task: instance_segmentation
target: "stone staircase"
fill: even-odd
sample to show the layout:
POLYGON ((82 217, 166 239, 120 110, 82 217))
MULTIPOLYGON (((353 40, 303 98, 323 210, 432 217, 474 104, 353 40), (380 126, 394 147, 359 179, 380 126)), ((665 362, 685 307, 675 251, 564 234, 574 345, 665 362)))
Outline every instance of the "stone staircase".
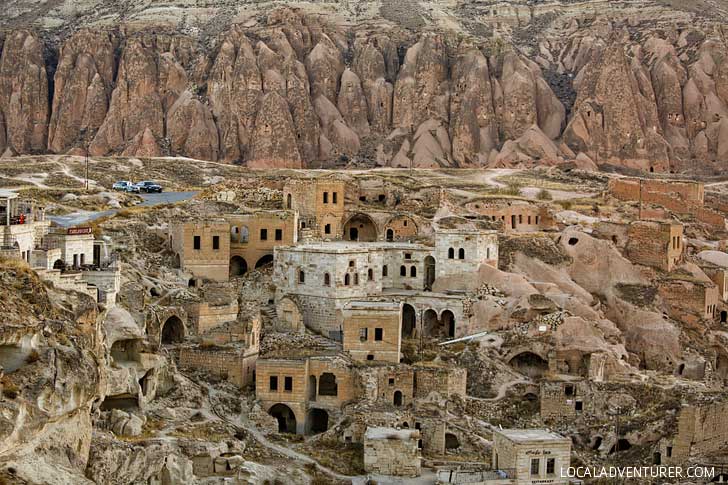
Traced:
POLYGON ((261 305, 260 309, 261 317, 261 323, 265 326, 269 326, 278 323, 278 317, 276 309, 274 304, 268 303, 270 304, 261 305))

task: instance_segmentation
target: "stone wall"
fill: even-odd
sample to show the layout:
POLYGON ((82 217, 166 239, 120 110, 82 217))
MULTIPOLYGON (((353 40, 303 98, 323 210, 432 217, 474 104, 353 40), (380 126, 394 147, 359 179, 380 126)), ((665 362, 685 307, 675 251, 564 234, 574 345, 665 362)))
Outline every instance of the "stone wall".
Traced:
POLYGON ((420 475, 421 459, 418 446, 418 441, 420 437, 419 430, 398 430, 390 428, 369 428, 366 433, 364 443, 364 468, 369 473, 398 476, 415 477, 420 475))
POLYGON ((664 279, 659 283, 658 292, 667 307, 667 313, 673 318, 689 324, 693 324, 702 319, 712 319, 719 303, 719 293, 716 285, 712 283, 687 277, 683 279, 678 277, 664 279))
POLYGON ((180 366, 184 368, 204 369, 213 374, 223 377, 242 388, 253 383, 257 357, 257 351, 249 352, 241 350, 227 350, 215 347, 205 348, 200 347, 190 348, 185 347, 180 350, 180 366))
POLYGON ((574 418, 578 415, 585 412, 589 404, 588 397, 588 384, 580 381, 542 381, 540 387, 540 413, 543 420, 559 420, 574 418))
POLYGON ((214 305, 207 302, 199 303, 191 305, 188 309, 188 314, 190 318, 190 323, 195 327, 197 334, 202 334, 225 323, 237 320, 239 308, 236 300, 230 303, 221 305, 214 305))
POLYGON ((345 182, 329 179, 321 179, 319 180, 293 180, 285 185, 283 194, 284 208, 297 211, 300 218, 298 227, 313 229, 319 237, 330 239, 336 239, 341 237, 345 203, 345 182), (330 225, 326 233, 326 224, 330 225))
POLYGON ((463 368, 443 368, 437 367, 415 366, 415 398, 426 398, 433 392, 439 393, 441 398, 448 398, 453 395, 457 395, 461 397, 466 397, 466 390, 467 370, 463 368))
POLYGON ((702 406, 689 406, 681 409, 678 419, 677 433, 674 438, 661 443, 660 450, 662 461, 664 465, 683 464, 698 459, 703 456, 710 456, 723 450, 728 440, 728 403, 716 403, 702 406))
MULTIPOLYGON (((476 273, 481 264, 488 264, 498 267, 498 239, 496 231, 444 230, 438 230, 435 235, 436 280, 452 277, 468 278, 464 275, 476 273)), ((457 281, 449 278, 447 286, 451 289, 461 289, 456 285, 457 281)))
POLYGON ((497 204, 490 204, 479 201, 466 204, 467 209, 490 218, 493 221, 502 221, 504 232, 528 232, 554 229, 556 226, 555 220, 547 206, 524 203, 514 203, 510 202, 497 204))

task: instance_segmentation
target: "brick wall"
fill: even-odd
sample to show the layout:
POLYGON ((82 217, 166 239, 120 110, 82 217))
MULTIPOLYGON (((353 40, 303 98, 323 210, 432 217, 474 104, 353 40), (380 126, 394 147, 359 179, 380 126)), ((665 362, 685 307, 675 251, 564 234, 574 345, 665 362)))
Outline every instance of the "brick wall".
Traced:
POLYGON ((444 368, 417 366, 415 368, 415 398, 425 398, 433 392, 439 393, 441 397, 446 398, 454 394, 463 397, 466 395, 466 388, 467 370, 463 368, 444 368))
POLYGON ((678 419, 678 426, 677 433, 672 441, 663 442, 660 450, 663 464, 683 464, 697 456, 707 456, 720 452, 728 441, 728 403, 718 403, 702 406, 694 406, 684 407, 680 412, 678 419))
POLYGON ((634 263, 654 267, 666 271, 671 271, 682 258, 684 246, 683 240, 682 225, 651 221, 635 221, 629 225, 628 234, 628 239, 625 250, 625 256, 634 263))
MULTIPOLYGON (((390 429, 390 436, 384 436, 380 438, 371 438, 369 429, 364 441, 364 467, 367 472, 386 475, 414 477, 420 475, 421 458, 418 447, 419 432, 415 430, 411 431, 399 431, 394 429, 390 429)), ((375 428, 383 431, 386 428, 375 428)))
POLYGON ((247 353, 241 350, 225 350, 217 348, 183 348, 180 352, 180 363, 181 367, 185 367, 199 369, 204 369, 216 375, 227 378, 231 382, 241 387, 245 387, 253 382, 257 357, 257 352, 247 353))
POLYGON ((371 303, 367 304, 355 302, 344 308, 344 324, 343 349, 350 354, 353 359, 362 361, 371 360, 399 363, 401 340, 401 306, 396 303, 371 303))

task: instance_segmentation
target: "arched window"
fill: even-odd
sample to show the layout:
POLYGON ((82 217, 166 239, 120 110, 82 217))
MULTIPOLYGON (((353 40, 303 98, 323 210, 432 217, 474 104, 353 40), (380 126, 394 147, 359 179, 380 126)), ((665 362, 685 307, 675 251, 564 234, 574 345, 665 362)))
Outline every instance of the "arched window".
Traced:
POLYGON ((289 193, 286 198, 287 202, 286 205, 288 210, 292 208, 292 195, 289 193))
POLYGON ((240 229, 236 226, 232 226, 231 229, 231 233, 230 238, 231 242, 238 242, 239 238, 240 229))
POLYGON ((368 281, 372 281, 374 279, 373 274, 373 270, 370 268, 367 273, 368 275, 368 281))
POLYGON ((329 273, 325 273, 324 276, 324 285, 326 286, 330 286, 330 275, 329 273))
POLYGON ((350 275, 347 273, 344 278, 344 284, 345 286, 349 286, 350 284, 350 275))
POLYGON ((410 277, 416 277, 417 275, 417 268, 415 266, 411 266, 410 271, 410 277))
POLYGON ((406 276, 407 274, 407 270, 405 266, 403 264, 400 269, 400 276, 406 276))
POLYGON ((249 240, 249 230, 247 226, 242 226, 240 229, 239 241, 242 243, 247 243, 249 240))
POLYGON ((448 259, 454 259, 455 252, 454 248, 449 248, 448 253, 448 259))
POLYGON ((388 266, 386 265, 385 264, 382 268, 382 275, 383 277, 387 277, 388 275, 388 266))
POLYGON ((305 282, 305 273, 303 270, 299 270, 298 276, 298 280, 300 284, 306 283, 305 282))
POLYGON ((458 258, 462 260, 463 259, 465 259, 465 250, 462 248, 460 248, 458 252, 458 258))

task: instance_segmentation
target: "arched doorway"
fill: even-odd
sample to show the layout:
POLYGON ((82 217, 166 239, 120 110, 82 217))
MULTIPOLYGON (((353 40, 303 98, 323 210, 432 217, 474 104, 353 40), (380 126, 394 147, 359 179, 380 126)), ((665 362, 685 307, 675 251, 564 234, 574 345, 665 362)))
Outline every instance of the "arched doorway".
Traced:
POLYGON ((425 336, 430 337, 437 337, 439 333, 439 322, 436 311, 432 309, 427 309, 423 315, 422 329, 425 336))
POLYGON ((401 391, 398 390, 394 392, 393 399, 393 404, 398 407, 403 405, 403 395, 401 391))
POLYGON ((324 373, 319 377, 319 381, 318 396, 337 396, 338 392, 338 385, 336 380, 336 376, 332 373, 324 373))
POLYGON ((290 328, 291 330, 298 331, 303 330, 303 322, 301 312, 297 304, 289 298, 283 298, 278 305, 278 313, 282 321, 286 323, 290 328))
POLYGON ((520 372, 532 378, 540 378, 548 369, 548 362, 535 353, 526 351, 518 354, 511 359, 510 358, 509 364, 520 372))
POLYGON ((460 445, 459 440, 455 434, 451 433, 446 433, 445 436, 445 448, 448 449, 456 449, 460 447, 460 445))
POLYGON ((425 259, 425 290, 431 290, 435 280, 436 276, 436 262, 435 258, 431 256, 427 256, 425 259))
POLYGON ((307 429, 309 434, 315 434, 324 432, 328 430, 329 418, 327 411, 320 409, 311 409, 308 416, 307 421, 307 429))
POLYGON ((267 254, 259 259, 256 263, 255 268, 257 269, 267 265, 273 263, 273 255, 271 254, 267 254))
POLYGON ((409 304, 404 304, 402 311, 402 330, 401 330, 403 338, 410 338, 414 336, 414 332, 416 324, 416 316, 415 309, 409 304))
POLYGON ((454 338, 455 336, 455 318, 453 312, 449 310, 442 311, 441 319, 442 325, 447 333, 447 337, 454 338))
POLYGON ((394 240, 394 233, 393 229, 389 228, 386 232, 386 240, 391 242, 392 241, 394 240))
POLYGON ((240 256, 233 256, 230 261, 230 276, 235 277, 244 275, 248 269, 247 263, 245 259, 240 256))
POLYGON ((278 403, 271 407, 268 413, 278 421, 278 432, 283 433, 289 433, 296 434, 297 424, 295 414, 286 404, 278 403))
POLYGON ((183 342, 184 337, 184 326, 179 317, 173 315, 168 318, 162 326, 161 337, 161 344, 170 344, 183 342))
POLYGON ((344 226, 344 238, 351 241, 371 242, 376 241, 378 237, 376 225, 369 215, 359 213, 354 215, 348 220, 344 226))
MULTIPOLYGON (((63 270, 65 266, 64 262, 60 259, 59 259, 55 261, 53 265, 53 269, 59 270, 63 270)), ((179 258, 178 254, 177 256, 176 254, 177 258, 179 258)), ((178 267, 180 266, 175 266, 178 267)))

